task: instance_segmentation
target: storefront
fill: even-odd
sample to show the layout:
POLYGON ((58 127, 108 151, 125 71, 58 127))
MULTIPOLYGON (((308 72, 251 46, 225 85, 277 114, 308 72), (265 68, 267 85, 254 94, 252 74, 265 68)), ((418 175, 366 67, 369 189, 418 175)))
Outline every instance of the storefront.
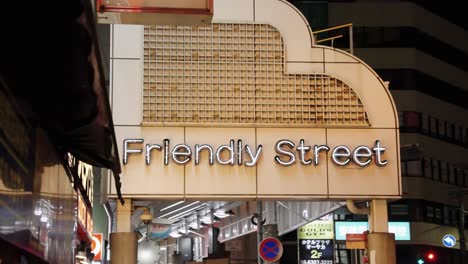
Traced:
MULTIPOLYGON (((3 20, 2 25, 10 25, 1 29, 5 37, 1 51, 0 78, 0 263, 75 263, 78 242, 81 233, 77 219, 77 212, 81 199, 87 206, 81 222, 82 230, 89 235, 92 227, 91 216, 92 187, 78 170, 85 162, 93 166, 111 170, 117 178, 121 166, 112 160, 119 156, 115 150, 115 138, 100 61, 96 42, 91 1, 75 1, 73 7, 65 10, 58 16, 51 3, 41 3, 36 9, 33 2, 22 14, 42 30, 29 30, 25 32, 3 20), (66 31, 73 40, 73 44, 70 48, 70 38, 64 36, 59 27, 43 26, 50 17, 54 17, 54 24, 63 24, 69 26, 66 31), (77 158, 74 164, 69 163, 70 154, 77 158), (44 67, 45 60, 52 67, 44 67)), ((8 2, 4 10, 15 10, 24 9, 21 3, 8 2)), ((88 237, 86 244, 92 243, 88 237)))

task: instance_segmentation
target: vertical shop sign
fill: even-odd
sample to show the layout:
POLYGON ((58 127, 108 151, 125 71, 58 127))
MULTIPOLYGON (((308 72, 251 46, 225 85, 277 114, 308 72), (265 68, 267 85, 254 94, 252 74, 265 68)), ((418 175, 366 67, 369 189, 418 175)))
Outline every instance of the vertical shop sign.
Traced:
POLYGON ((101 233, 95 233, 92 235, 92 239, 91 250, 94 255, 94 261, 101 261, 102 257, 103 239, 103 234, 101 233))
POLYGON ((303 226, 298 229, 298 236, 299 264, 334 264, 334 230, 333 215, 331 214, 303 226))

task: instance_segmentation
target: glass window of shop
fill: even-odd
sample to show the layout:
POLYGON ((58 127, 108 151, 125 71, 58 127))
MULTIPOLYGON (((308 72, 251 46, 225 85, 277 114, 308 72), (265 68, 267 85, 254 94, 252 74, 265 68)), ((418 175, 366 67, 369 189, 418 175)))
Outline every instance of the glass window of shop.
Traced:
POLYGON ((56 151, 43 130, 29 123, 27 119, 21 115, 22 111, 13 101, 5 87, 0 86, 0 138, 0 255, 5 255, 1 251, 5 250, 4 243, 15 248, 6 254, 11 258, 8 263, 19 263, 24 256, 31 256, 30 263, 41 263, 45 261, 52 263, 73 263, 73 243, 75 238, 74 231, 75 225, 76 195, 69 178, 56 151))

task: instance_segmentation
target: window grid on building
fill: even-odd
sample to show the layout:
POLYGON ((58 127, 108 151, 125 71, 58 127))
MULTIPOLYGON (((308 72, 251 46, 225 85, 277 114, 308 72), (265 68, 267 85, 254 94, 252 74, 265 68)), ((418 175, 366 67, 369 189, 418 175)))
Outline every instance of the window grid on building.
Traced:
POLYGON ((350 87, 338 79, 318 74, 284 74, 284 46, 280 33, 269 25, 255 24, 214 24, 208 27, 182 26, 144 26, 144 73, 143 120, 144 124, 176 124, 187 125, 194 124, 265 125, 276 125, 280 126, 301 125, 313 126, 334 125, 368 126, 369 122, 361 101, 350 87))

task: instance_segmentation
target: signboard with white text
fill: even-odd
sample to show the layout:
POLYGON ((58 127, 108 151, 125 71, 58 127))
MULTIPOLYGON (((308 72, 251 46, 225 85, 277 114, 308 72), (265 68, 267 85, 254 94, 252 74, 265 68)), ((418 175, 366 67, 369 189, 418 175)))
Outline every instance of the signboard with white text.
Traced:
MULTIPOLYGON (((346 240, 346 234, 361 234, 369 229, 368 222, 358 221, 335 221, 335 240, 346 240)), ((389 233, 395 233, 395 240, 411 240, 410 233, 410 227, 409 222, 389 222, 388 225, 389 233)))
MULTIPOLYGON (((216 197, 221 198, 285 198, 289 199, 312 198, 383 198, 398 197, 401 193, 399 173, 397 129, 366 129, 300 128, 228 128, 184 127, 117 127, 116 131, 122 159, 122 194, 134 197, 211 199, 216 197)), ((114 184, 110 184, 110 194, 115 195, 114 184)))

